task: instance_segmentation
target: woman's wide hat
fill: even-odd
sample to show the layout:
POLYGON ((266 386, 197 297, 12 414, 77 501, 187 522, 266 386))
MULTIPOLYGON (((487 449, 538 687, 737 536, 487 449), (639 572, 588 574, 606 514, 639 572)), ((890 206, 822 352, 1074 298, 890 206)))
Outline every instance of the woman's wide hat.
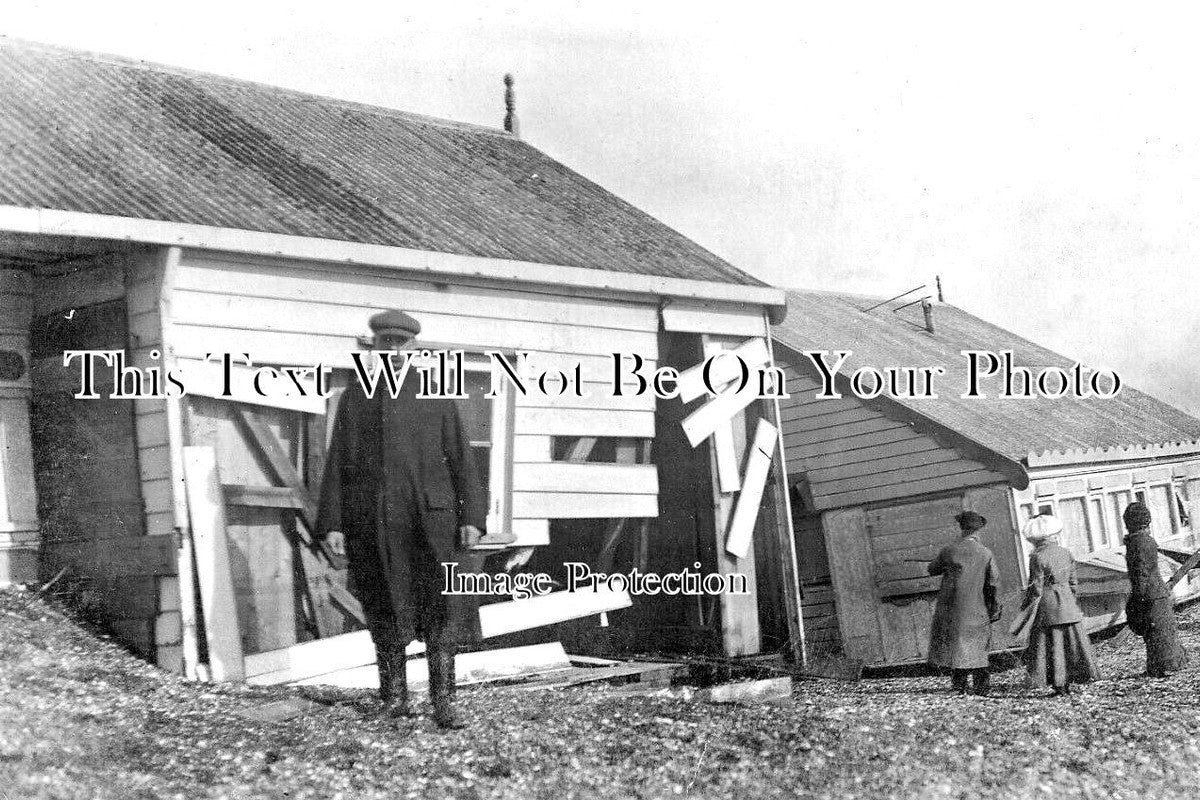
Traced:
POLYGON ((1039 542, 1057 535, 1062 532, 1064 526, 1060 520, 1052 515, 1043 514, 1034 517, 1027 522, 1021 531, 1024 538, 1031 542, 1039 542))

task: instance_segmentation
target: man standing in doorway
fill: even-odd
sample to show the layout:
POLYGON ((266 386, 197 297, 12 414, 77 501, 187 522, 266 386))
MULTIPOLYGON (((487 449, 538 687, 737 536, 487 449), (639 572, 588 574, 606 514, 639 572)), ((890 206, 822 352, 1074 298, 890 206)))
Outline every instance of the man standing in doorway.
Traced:
MULTIPOLYGON (((443 594, 443 563, 454 561, 462 572, 479 572, 483 559, 467 550, 483 537, 488 501, 453 399, 417 398, 418 375, 410 368, 395 399, 381 379, 374 397, 368 397, 354 384, 344 392, 336 416, 321 490, 317 529, 334 553, 345 552, 355 591, 362 604, 377 654, 381 697, 390 715, 409 716, 405 646, 415 638, 426 642, 430 692, 436 723, 443 728, 462 728, 453 710, 455 652, 459 646, 479 640, 478 598, 443 594)), ((384 354, 409 347, 421 328, 417 320, 402 311, 389 310, 369 319, 376 350, 384 354)))

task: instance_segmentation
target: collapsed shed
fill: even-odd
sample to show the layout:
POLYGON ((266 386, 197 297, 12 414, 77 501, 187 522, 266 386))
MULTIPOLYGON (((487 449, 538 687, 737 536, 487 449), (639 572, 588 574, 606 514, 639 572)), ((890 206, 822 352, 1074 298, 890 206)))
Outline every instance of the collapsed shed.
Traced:
MULTIPOLYGON (((572 559, 611 569, 738 571, 751 578, 747 596, 635 598, 610 606, 610 626, 596 630, 596 604, 575 646, 746 655, 800 644, 787 494, 770 490, 782 477, 779 447, 760 478, 766 489, 749 520, 754 546, 739 560, 721 547, 741 489, 739 469, 760 418, 778 422, 776 405, 761 400, 708 415, 712 436, 690 441, 681 424, 699 407, 611 389, 614 353, 638 355, 646 376, 658 366, 693 367, 707 354, 751 344, 769 350, 768 321, 783 318, 784 296, 522 141, 512 133, 177 69, 5 40, 0 47, 0 392, 0 581, 21 583, 65 569, 92 585, 102 614, 124 643, 166 668, 188 672, 221 656, 228 676, 304 677, 301 661, 341 666, 363 639, 345 577, 307 535, 335 398, 315 396, 310 375, 264 398, 250 389, 256 367, 330 367, 336 388, 350 385, 353 352, 372 312, 401 307, 421 321, 423 347, 466 351, 469 396, 460 406, 489 485, 493 527, 509 532, 547 569, 572 559), (510 388, 485 398, 486 352, 527 353, 535 370, 581 372, 588 397, 524 395, 510 388), (183 375, 187 396, 110 400, 111 370, 98 362, 98 399, 79 399, 80 361, 64 369, 63 350, 123 350, 130 370, 114 382, 150 393, 155 369, 166 395, 169 374, 183 375), (221 365, 206 356, 235 353, 228 397, 221 365)), ((511 633, 563 617, 545 605, 509 613, 494 629, 511 633)))
MULTIPOLYGON (((1120 511, 1135 498, 1148 503, 1155 518, 1154 534, 1164 550, 1194 551, 1200 510, 1200 420, 1126 385, 1115 397, 1001 397, 1003 374, 980 379, 980 397, 962 398, 970 387, 966 351, 1011 352, 1013 363, 1038 372, 1047 367, 1072 368, 1071 360, 943 302, 918 305, 903 297, 895 302, 843 293, 788 291, 789 317, 774 328, 777 362, 786 367, 790 398, 781 401, 788 471, 804 597, 805 628, 812 651, 837 650, 875 666, 923 661, 939 579, 926 575, 925 564, 958 535, 952 515, 969 508, 989 519, 979 538, 995 553, 1002 575, 1006 618, 993 629, 996 650, 1017 646, 1005 632, 1026 578, 1028 550, 1018 531, 1033 514, 1049 511, 1065 521, 1063 543, 1079 559, 1082 602, 1090 631, 1121 622, 1126 583, 1120 511), (933 385, 938 397, 880 395, 868 400, 851 390, 850 377, 861 368, 942 368, 933 385), (829 366, 837 362, 833 351, 852 351, 835 379, 839 398, 820 399, 822 372, 805 351, 821 351, 829 366)), ((1193 596, 1200 588, 1193 579, 1176 586, 1177 597, 1193 596)), ((864 380, 865 395, 873 394, 874 382, 864 380)))

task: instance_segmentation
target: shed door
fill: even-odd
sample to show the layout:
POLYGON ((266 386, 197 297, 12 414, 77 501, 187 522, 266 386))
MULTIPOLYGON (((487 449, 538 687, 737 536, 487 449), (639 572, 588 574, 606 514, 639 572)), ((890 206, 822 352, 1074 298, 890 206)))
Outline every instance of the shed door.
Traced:
POLYGON ((357 604, 347 590, 347 571, 337 568, 309 543, 308 528, 315 516, 315 503, 325 452, 325 415, 192 396, 188 424, 190 444, 213 446, 225 499, 231 573, 244 653, 248 655, 281 649, 305 641, 349 632, 361 628, 357 604))
POLYGON ((970 490, 960 495, 871 509, 867 513, 867 525, 874 569, 882 648, 885 660, 890 663, 921 660, 926 656, 934 604, 941 578, 927 576, 926 567, 942 548, 956 540, 959 534, 953 517, 965 508, 976 511, 988 518, 988 525, 979 532, 979 540, 993 552, 1002 577, 998 596, 1004 604, 1005 617, 993 627, 992 650, 1011 647, 1007 624, 1018 606, 1022 582, 1016 538, 1007 487, 1001 485, 970 490))

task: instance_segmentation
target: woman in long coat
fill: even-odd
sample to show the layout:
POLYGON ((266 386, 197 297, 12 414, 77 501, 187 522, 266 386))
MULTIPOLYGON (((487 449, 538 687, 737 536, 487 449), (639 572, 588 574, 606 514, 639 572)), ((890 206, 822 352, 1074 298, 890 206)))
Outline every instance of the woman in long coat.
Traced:
POLYGON ((1148 508, 1140 502, 1134 502, 1125 509, 1123 518, 1129 533, 1125 540, 1128 575, 1131 583, 1131 595, 1126 606, 1128 626, 1138 635, 1144 637, 1146 648, 1146 674, 1151 677, 1164 677, 1183 668, 1187 663, 1186 653, 1179 641, 1175 623, 1172 600, 1159 571, 1157 545, 1149 530, 1151 514, 1148 508))
POLYGON ((974 693, 985 696, 989 689, 988 658, 991 640, 991 623, 999 619, 1001 609, 996 597, 1000 578, 993 553, 976 538, 976 532, 986 525, 986 518, 974 512, 966 511, 956 516, 963 537, 959 541, 944 548, 928 566, 928 574, 943 576, 932 621, 928 661, 931 665, 951 669, 952 687, 961 693, 967 692, 968 675, 972 677, 974 693))
POLYGON ((1029 580, 1023 605, 1012 628, 1014 634, 1029 629, 1029 639, 1024 659, 1031 687, 1038 688, 1053 686, 1056 695, 1070 695, 1071 683, 1085 683, 1099 678, 1099 670, 1083 623, 1084 619, 1075 594, 1077 582, 1075 561, 1070 551, 1056 543, 1064 524, 1052 515, 1042 515, 1029 520, 1022 533, 1035 547, 1029 561, 1029 580))

